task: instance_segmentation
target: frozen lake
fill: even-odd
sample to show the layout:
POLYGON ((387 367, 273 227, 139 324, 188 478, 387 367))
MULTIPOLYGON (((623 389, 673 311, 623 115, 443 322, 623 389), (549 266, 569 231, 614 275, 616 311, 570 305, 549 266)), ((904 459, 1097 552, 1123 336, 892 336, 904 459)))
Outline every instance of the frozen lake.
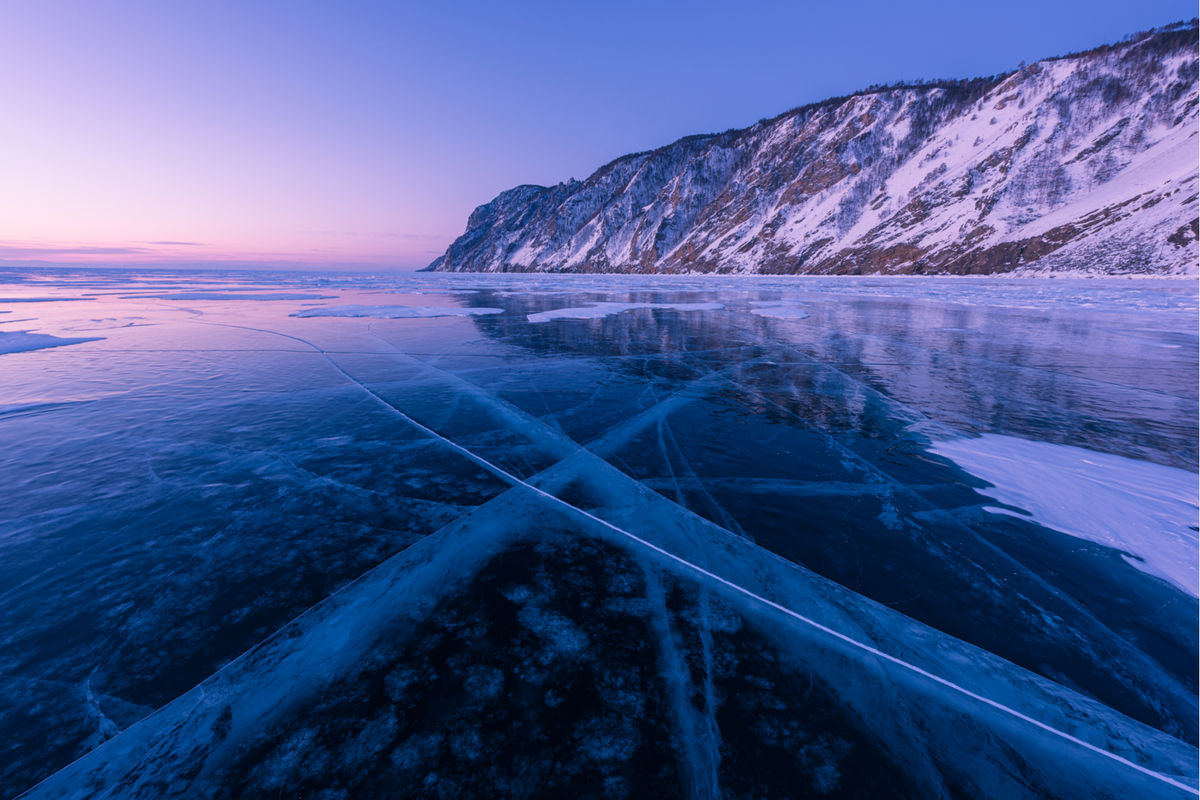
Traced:
POLYGON ((0 798, 47 780, 33 796, 252 796, 329 791, 331 796, 864 796, 1195 797, 1197 726, 1197 285, 1195 281, 422 275, 386 276, 0 269, 0 798))

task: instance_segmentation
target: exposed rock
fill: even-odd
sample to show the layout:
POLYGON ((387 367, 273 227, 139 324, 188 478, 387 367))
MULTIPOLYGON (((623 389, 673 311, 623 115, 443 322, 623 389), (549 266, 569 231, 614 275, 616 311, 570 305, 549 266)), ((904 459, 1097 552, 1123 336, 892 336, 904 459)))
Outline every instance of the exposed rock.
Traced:
POLYGON ((833 274, 1038 272, 1068 270, 1186 274, 1197 273, 1198 93, 1197 27, 1195 21, 1133 36, 1124 43, 1026 66, 1012 73, 986 78, 883 88, 805 106, 741 130, 687 137, 658 150, 621 157, 584 179, 550 187, 518 186, 472 212, 466 230, 429 268, 450 271, 813 273, 833 274))

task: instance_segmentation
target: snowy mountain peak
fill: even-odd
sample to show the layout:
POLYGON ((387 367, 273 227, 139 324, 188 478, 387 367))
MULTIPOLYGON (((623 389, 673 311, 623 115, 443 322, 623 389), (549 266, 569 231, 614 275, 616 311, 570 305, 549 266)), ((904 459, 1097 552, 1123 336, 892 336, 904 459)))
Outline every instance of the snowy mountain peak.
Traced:
POLYGON ((882 87, 805 106, 741 130, 687 137, 659 149, 617 158, 582 181, 510 189, 471 213, 466 230, 429 268, 443 271, 686 272, 818 274, 1059 272, 1196 274, 1198 258, 1198 94, 1197 23, 1193 21, 1159 29, 1080 54, 1044 60, 992 78, 882 87))

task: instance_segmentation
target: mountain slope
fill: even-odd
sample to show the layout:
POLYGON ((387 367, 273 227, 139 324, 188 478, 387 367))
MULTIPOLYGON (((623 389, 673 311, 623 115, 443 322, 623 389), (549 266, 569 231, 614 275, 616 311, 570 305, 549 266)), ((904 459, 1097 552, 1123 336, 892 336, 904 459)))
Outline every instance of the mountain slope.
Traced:
POLYGON ((1010 74, 990 78, 884 88, 806 106, 742 130, 688 137, 655 151, 623 156, 584 179, 550 187, 520 185, 472 212, 465 231, 429 269, 451 271, 688 272, 857 274, 870 273, 979 273, 1069 270, 1194 274, 1197 270, 1198 33, 1195 21, 1138 35, 1127 42, 1026 66, 1010 74))

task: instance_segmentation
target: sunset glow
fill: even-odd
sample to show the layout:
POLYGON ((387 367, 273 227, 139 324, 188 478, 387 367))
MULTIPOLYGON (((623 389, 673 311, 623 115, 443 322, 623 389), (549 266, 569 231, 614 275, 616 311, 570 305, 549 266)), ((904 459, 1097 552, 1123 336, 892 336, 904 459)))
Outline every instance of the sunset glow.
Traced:
POLYGON ((284 3, 51 2, 8 5, 0 32, 0 263, 254 263, 406 269, 423 267, 462 232, 469 211, 510 186, 579 178, 619 154, 651 148, 686 134, 742 126, 787 108, 902 76, 921 77, 987 74, 1012 67, 1015 53, 1030 59, 1090 46, 1195 11, 1187 2, 1097 3, 1086 17, 1031 1, 986 9, 943 3, 945 14, 915 14, 874 3, 870 27, 830 6, 760 3, 736 16, 722 3, 693 3, 686 12, 620 1, 586 9, 541 2, 512 8, 482 4, 447 6, 360 2, 330 6, 284 3), (854 40, 860 54, 831 71, 832 48, 854 40), (963 38, 964 14, 988 37, 963 38), (1035 9, 1041 24, 1026 24, 1035 9))

